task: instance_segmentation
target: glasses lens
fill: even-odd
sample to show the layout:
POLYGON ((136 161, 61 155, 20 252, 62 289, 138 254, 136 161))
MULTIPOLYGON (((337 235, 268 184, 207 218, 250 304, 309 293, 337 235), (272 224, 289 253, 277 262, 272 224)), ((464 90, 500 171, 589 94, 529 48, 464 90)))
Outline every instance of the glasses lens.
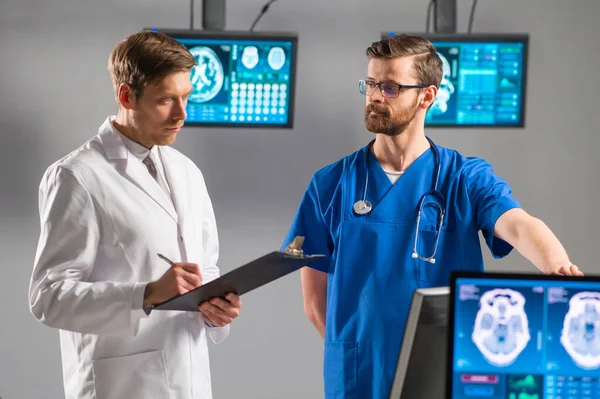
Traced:
POLYGON ((363 80, 359 80, 359 90, 361 94, 366 95, 368 94, 368 86, 367 81, 363 80))
POLYGON ((381 83, 381 88, 383 96, 388 97, 397 97, 399 94, 399 88, 397 85, 388 83, 383 83, 382 85, 381 83))

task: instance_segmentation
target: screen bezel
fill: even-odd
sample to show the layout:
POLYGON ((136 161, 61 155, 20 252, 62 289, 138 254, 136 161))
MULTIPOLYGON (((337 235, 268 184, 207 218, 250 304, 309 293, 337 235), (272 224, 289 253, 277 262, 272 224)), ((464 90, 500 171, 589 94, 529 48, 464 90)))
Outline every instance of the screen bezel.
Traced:
MULTIPOLYGON (((523 58, 521 96, 522 100, 520 110, 521 118, 519 124, 430 124, 426 123, 425 126, 429 128, 499 128, 520 129, 525 127, 526 117, 527 88, 528 76, 529 40, 530 36, 526 33, 458 33, 454 34, 432 33, 414 33, 406 32, 406 34, 421 36, 432 42, 438 41, 443 42, 459 42, 463 43, 476 42, 492 42, 523 43, 523 58)), ((385 39, 392 34, 397 35, 405 32, 383 32, 380 39, 385 39)))
POLYGON ((453 271, 450 276, 450 294, 448 308, 449 309, 447 343, 446 385, 446 399, 452 399, 454 354, 454 337, 455 327, 454 318, 455 310, 456 284, 458 279, 465 278, 473 278, 495 280, 493 279, 514 280, 540 281, 577 282, 587 283, 590 282, 600 282, 600 275, 572 276, 565 277, 565 276, 523 273, 482 272, 458 271, 453 271))
POLYGON ((292 129, 294 125, 295 93, 296 89, 297 60, 298 44, 298 34, 295 32, 268 32, 260 31, 256 32, 240 31, 220 31, 198 30, 148 28, 144 29, 166 34, 176 40, 179 38, 188 39, 240 40, 291 41, 292 45, 289 98, 288 119, 286 123, 239 123, 225 122, 221 123, 215 122, 191 122, 185 121, 183 127, 212 127, 235 128, 260 128, 271 129, 275 128, 292 129))

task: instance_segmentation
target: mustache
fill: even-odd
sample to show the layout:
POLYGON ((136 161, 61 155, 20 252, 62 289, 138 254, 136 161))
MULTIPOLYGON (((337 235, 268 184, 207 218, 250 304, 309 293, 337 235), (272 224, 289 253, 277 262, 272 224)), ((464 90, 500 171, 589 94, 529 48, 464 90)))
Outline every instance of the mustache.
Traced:
POLYGON ((367 105, 365 111, 367 114, 373 111, 380 114, 384 115, 388 115, 389 113, 388 109, 384 106, 379 104, 372 103, 372 104, 367 105))

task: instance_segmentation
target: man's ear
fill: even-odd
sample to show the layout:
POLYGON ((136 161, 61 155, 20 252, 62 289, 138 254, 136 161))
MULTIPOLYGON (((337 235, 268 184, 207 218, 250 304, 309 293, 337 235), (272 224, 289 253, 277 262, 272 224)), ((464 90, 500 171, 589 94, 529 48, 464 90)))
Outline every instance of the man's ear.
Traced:
POLYGON ((135 104, 135 95, 133 91, 130 86, 126 83, 121 83, 117 90, 117 99, 120 105, 125 109, 132 109, 135 104))
POLYGON ((431 85, 424 89, 423 88, 424 95, 421 104, 422 107, 428 109, 434 102, 437 95, 437 89, 435 86, 431 85))

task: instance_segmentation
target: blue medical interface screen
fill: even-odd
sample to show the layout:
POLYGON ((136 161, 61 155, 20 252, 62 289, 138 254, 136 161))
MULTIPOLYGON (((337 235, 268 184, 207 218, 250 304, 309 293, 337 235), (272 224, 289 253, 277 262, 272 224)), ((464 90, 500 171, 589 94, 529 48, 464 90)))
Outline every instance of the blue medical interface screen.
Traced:
POLYGON ((465 125, 510 126, 522 126, 524 122, 523 117, 525 74, 525 44, 517 42, 446 42, 431 40, 442 60, 444 73, 436 100, 426 115, 426 126, 461 126, 465 125))
POLYGON ((191 80, 194 90, 188 99, 186 125, 235 126, 259 126, 292 127, 293 110, 295 51, 293 47, 295 42, 291 40, 278 40, 248 37, 243 39, 225 38, 214 39, 202 37, 203 38, 173 37, 187 47, 196 60, 198 64, 191 70, 191 80))
POLYGON ((457 277, 454 289, 454 320, 452 358, 452 399, 600 399, 600 282, 536 280, 524 280, 457 277))

